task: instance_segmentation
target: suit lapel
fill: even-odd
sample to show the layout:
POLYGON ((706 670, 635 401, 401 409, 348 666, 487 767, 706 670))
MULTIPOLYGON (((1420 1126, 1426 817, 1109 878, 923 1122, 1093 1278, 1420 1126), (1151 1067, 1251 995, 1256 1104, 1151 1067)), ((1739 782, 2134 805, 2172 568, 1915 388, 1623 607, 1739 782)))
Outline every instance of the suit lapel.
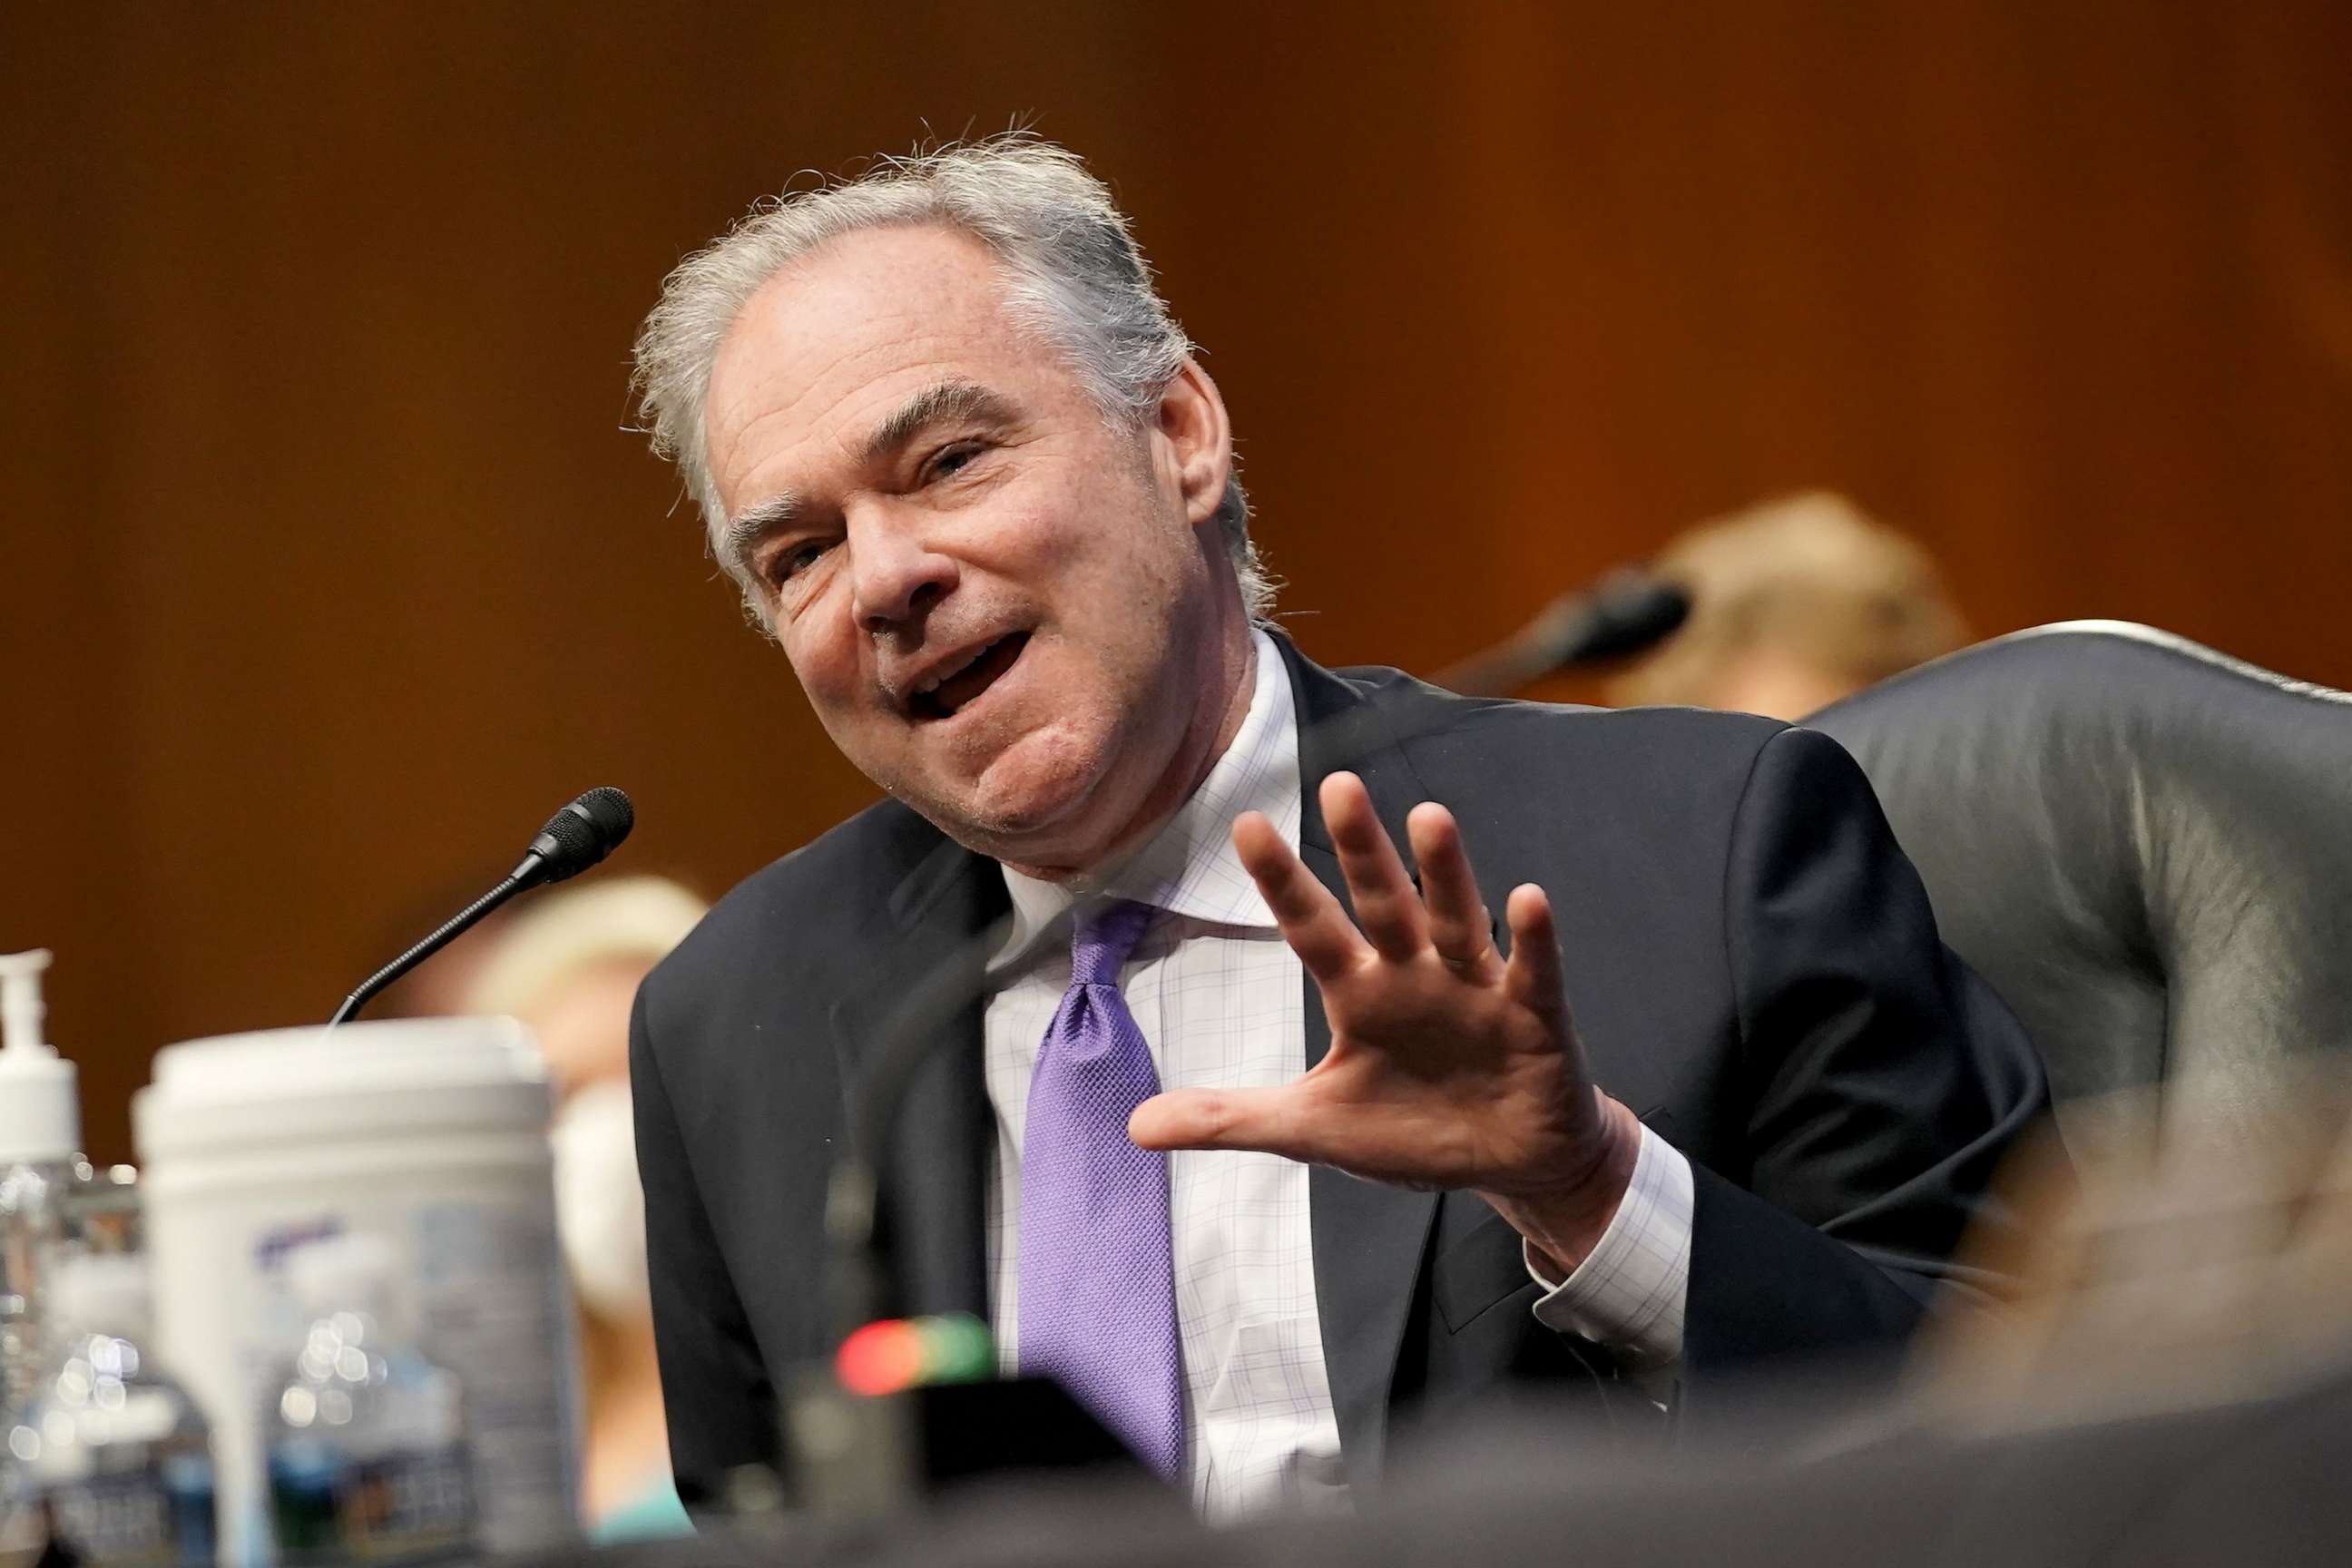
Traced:
MULTIPOLYGON (((866 982, 834 1004, 830 1018, 848 1093, 856 1094, 883 1044, 911 1027, 937 1043, 911 1083, 880 1172, 880 1199, 904 1311, 988 1311, 985 1193, 993 1130, 983 1076, 984 963, 1002 940, 1007 899, 995 865, 944 839, 897 889, 866 982)), ((1311 1231, 1320 1328, 1338 1426, 1350 1473, 1362 1482, 1376 1477, 1384 1453, 1388 1402, 1403 1333, 1437 1208, 1437 1194, 1380 1185, 1318 1166, 1309 1174, 1311 1231)), ((1292 680, 1299 733, 1302 860, 1344 902, 1347 894, 1316 798, 1322 778, 1344 767, 1362 776, 1390 835, 1404 848, 1403 816, 1426 795, 1374 703, 1276 638, 1292 680)), ((1316 985, 1304 982, 1305 1061, 1311 1068, 1328 1053, 1331 1034, 1316 985)))
MULTIPOLYGON (((1437 1194, 1381 1185, 1318 1165, 1309 1173, 1310 1217, 1318 1311, 1326 1364, 1345 1458, 1352 1480, 1366 1483, 1377 1475, 1383 1457, 1389 1398, 1408 1315, 1437 1207, 1437 1194)), ((1348 902, 1345 884, 1319 811, 1318 787, 1328 773, 1346 768, 1362 778, 1382 821, 1411 868, 1403 818, 1426 795, 1372 701, 1299 656, 1286 639, 1277 638, 1292 679, 1298 725, 1302 795, 1301 859, 1334 895, 1348 902)), ((1328 1053, 1331 1034, 1319 991, 1310 977, 1304 982, 1306 1061, 1310 1068, 1328 1053)))
POLYGON ((902 1035, 919 1035, 931 1044, 911 1078, 891 1136, 877 1163, 880 1213, 902 1312, 988 1312, 985 1198, 992 1126, 983 1075, 984 964, 1003 937, 1007 895, 994 864, 944 839, 893 892, 888 924, 862 985, 835 1002, 830 1020, 853 1108, 875 1061, 902 1035))

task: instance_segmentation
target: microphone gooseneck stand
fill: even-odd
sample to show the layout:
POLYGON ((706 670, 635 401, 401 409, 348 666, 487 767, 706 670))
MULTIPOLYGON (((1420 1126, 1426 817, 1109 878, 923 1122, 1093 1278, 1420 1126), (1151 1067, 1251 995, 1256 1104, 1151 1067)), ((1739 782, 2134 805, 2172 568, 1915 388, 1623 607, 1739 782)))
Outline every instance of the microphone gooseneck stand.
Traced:
POLYGON ((372 999, 510 899, 532 888, 567 879, 601 863, 633 831, 634 807, 625 792, 607 786, 588 790, 554 814, 532 840, 521 860, 506 878, 363 982, 348 995, 328 1021, 328 1027, 338 1026, 356 1015, 372 999))
POLYGON ((327 1023, 330 1028, 346 1022, 382 992, 523 889, 528 884, 510 875, 361 984, 344 1000, 327 1023))

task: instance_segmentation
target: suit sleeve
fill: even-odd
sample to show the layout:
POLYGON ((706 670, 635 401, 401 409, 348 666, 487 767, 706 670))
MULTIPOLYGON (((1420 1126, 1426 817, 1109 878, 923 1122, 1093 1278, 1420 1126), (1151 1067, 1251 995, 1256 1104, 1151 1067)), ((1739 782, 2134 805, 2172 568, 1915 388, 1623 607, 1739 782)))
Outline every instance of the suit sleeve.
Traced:
POLYGON ((776 1447, 773 1391, 702 1202, 688 1152, 654 1047, 648 985, 640 988, 632 1014, 630 1054, 637 1155, 645 1199, 654 1319, 672 1464, 680 1495, 690 1508, 721 1498, 728 1472, 743 1464, 773 1462, 776 1447))
POLYGON ((1696 1163, 1691 1271, 1685 1342, 1685 1386, 1716 1373, 1794 1353, 1841 1352, 1898 1342, 1916 1326, 1938 1283, 1990 1286, 1949 1261, 1966 1228, 2015 1223, 1988 1193, 1994 1168, 2018 1135, 2049 1110, 2045 1072, 2020 1026, 1988 986, 1940 942, 1922 882, 1897 846, 1860 767, 1831 739, 1789 729, 1760 748, 1733 826, 1725 870, 1725 942, 1738 1012, 1746 1169, 1710 1171, 1696 1163))

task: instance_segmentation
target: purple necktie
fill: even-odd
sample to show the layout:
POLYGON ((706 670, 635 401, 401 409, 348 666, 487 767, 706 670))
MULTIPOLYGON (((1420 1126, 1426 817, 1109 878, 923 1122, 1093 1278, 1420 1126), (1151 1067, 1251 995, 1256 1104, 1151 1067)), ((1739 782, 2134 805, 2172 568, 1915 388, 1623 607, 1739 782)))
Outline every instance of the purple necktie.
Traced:
POLYGON ((1146 1041, 1118 991, 1119 972, 1155 912, 1150 906, 1115 900, 1079 919, 1074 937, 1072 982, 1041 1044, 1029 1090, 1022 1164, 1018 1254, 1018 1344, 1023 1371, 1051 1376, 1160 1476, 1176 1478, 1182 1459, 1182 1384, 1173 1280, 1167 1156, 1135 1146, 1126 1131, 1130 1111, 1160 1088, 1146 1041))

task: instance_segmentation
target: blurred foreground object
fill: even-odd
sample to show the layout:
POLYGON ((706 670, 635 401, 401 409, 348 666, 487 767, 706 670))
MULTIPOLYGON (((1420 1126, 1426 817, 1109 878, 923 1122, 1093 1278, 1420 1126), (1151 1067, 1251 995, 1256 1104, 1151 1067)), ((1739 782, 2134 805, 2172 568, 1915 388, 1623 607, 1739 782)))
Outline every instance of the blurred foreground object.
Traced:
POLYGON ((67 1205, 79 1160, 80 1129, 77 1068, 45 1039, 43 977, 53 957, 47 949, 0 955, 0 1415, 31 1397, 47 1355, 43 1278, 68 1236, 67 1205))
POLYGON ((394 1248, 382 1237, 359 1232, 311 1243, 294 1250, 284 1273, 307 1325, 265 1383, 263 1429, 271 1530, 278 1568, 335 1568, 356 1562, 381 1568, 443 1562, 472 1552, 477 1513, 459 1380, 419 1350, 420 1323, 394 1248))
MULTIPOLYGON (((1619 1568, 1877 1568, 1889 1563, 1925 1568, 2185 1568, 2250 1563, 2266 1568, 2332 1568, 2352 1559, 2352 1511, 2342 1500, 2342 1457, 2352 1441, 2352 1380, 2339 1376, 2289 1395, 2135 1420, 2081 1421, 2012 1431, 1910 1431, 1837 1454, 1802 1453, 1763 1417, 1739 1454, 1699 1453, 1663 1465, 1650 1446, 1593 1438, 1536 1411, 1467 1433, 1346 1517, 1267 1521, 1216 1530, 1106 1488, 1003 1489, 965 1494, 880 1534, 841 1535, 800 1520, 594 1556, 601 1568, 763 1568, 782 1562, 817 1568, 1412 1568, 1465 1561, 1512 1564, 1560 1560, 1619 1568)), ((514 1568, 557 1568, 586 1557, 533 1557, 514 1568)))
POLYGON ((0 1426, 0 1556, 38 1550, 41 1563, 77 1563, 98 1568, 211 1568, 215 1553, 215 1478, 210 1426, 187 1390, 148 1352, 152 1318, 147 1268, 134 1256, 110 1255, 70 1258, 52 1276, 51 1343, 37 1398, 0 1426))
POLYGON ((1692 605, 1687 620, 1652 655, 1609 683, 1612 706, 1679 705, 1755 712, 1792 721, 1864 688, 1962 646, 1967 631, 1931 557, 1922 547, 1832 492, 1811 492, 1772 501, 1691 530, 1672 542, 1653 563, 1657 577, 1685 591, 1692 605))
POLYGON ((2019 1286, 2004 1312, 1946 1315, 1919 1343, 1917 1413, 1939 1424, 2011 1428, 2062 1420, 2116 1419, 2292 1394, 2352 1369, 2352 1056, 2297 1058, 2238 1100, 2239 1121, 2185 1122, 2166 1115, 2156 1087, 2112 1095, 2107 1121, 2165 1129, 2148 1143, 2114 1147, 2054 1179, 2023 1155, 2001 1184, 2032 1223, 2007 1229, 1971 1261, 2000 1269, 2019 1286))
POLYGON ((2020 1280, 2001 1310, 1947 1314, 1919 1342, 1905 1395, 1885 1404, 1842 1384, 1849 1370, 1832 1359, 1759 1377, 1728 1422, 1679 1441, 1539 1398, 1507 1404, 1433 1432, 1402 1453, 1387 1485, 1342 1516, 1272 1518, 1213 1530, 1143 1495, 1104 1485, 975 1489, 904 1515, 880 1534, 834 1532, 808 1515, 778 1515, 678 1546, 599 1559, 624 1568, 795 1563, 866 1568, 1070 1568, 1111 1562, 1143 1568, 1398 1568, 1474 1556, 1496 1563, 1546 1562, 1569 1540, 1580 1563, 1720 1568, 1855 1568, 1894 1563, 1937 1568, 2172 1568, 2240 1562, 2287 1568, 2352 1562, 2352 1509, 2342 1495, 2343 1456, 2352 1445, 2352 1173, 2346 1058, 2309 1058, 2249 1109, 2275 1136, 2253 1155, 2225 1130, 2191 1131, 2088 1164, 2078 1186, 2054 1146, 2005 1173, 2002 1195, 2035 1223, 2004 1230, 2001 1252, 1962 1257, 2020 1280))
POLYGON ((576 1538, 576 1354, 563 1302, 548 1134, 551 1098, 547 1071, 523 1026, 507 1018, 359 1022, 334 1027, 281 1029, 175 1044, 156 1054, 152 1081, 133 1099, 133 1131, 144 1174, 146 1230, 154 1286, 155 1350, 213 1420, 225 1563, 266 1560, 262 1406, 257 1374, 301 1347, 308 1319, 290 1289, 289 1261, 301 1248, 331 1238, 372 1234, 392 1247, 398 1277, 414 1289, 421 1351, 461 1382, 483 1552, 504 1554, 576 1538))
MULTIPOLYGON (((1111 1487, 1001 1488, 960 1493, 877 1536, 831 1533, 811 1518, 782 1516, 676 1548, 603 1559, 625 1568, 796 1563, 869 1568, 1069 1568, 1110 1562, 1147 1568, 1396 1568, 1475 1556, 1499 1563, 1545 1562, 1570 1540, 1580 1563, 1720 1568, 1859 1568, 1893 1562, 1937 1568, 2171 1568, 2241 1563, 2294 1568, 2352 1562, 2352 1509, 2342 1495, 2343 1456, 2352 1445, 2352 1058, 2304 1057, 2243 1108, 2271 1137, 2252 1147, 2228 1127, 2179 1128, 2162 1142, 2086 1162, 2079 1185, 2054 1145, 2006 1173, 2001 1195, 2033 1222, 2002 1229, 2001 1249, 1962 1258, 2021 1281, 2001 1310, 1947 1314, 1917 1344, 1910 1384, 1899 1402, 1854 1404, 1833 1359, 1758 1380, 1732 1422, 1680 1444, 1534 1399, 1449 1426, 1402 1456, 1388 1485, 1341 1517, 1280 1517, 1217 1530, 1111 1487)), ((2154 1121, 2157 1105, 2115 1106, 2110 1121, 2154 1121)), ((2153 1102, 2154 1088, 2115 1097, 2153 1102)))
POLYGON ((581 1310, 588 1403, 583 1501, 601 1539, 679 1532, 688 1528, 670 1478, 667 1433, 653 1334, 643 1194, 637 1177, 627 1058, 628 1020, 636 988, 646 973, 699 922, 708 906, 687 889, 659 877, 614 879, 551 895, 510 921, 482 961, 465 1001, 467 1012, 515 1015, 530 1025, 547 1060, 557 1100, 553 1135, 558 1226, 568 1272, 581 1310))
POLYGON ((2016 1010, 2046 1058, 2061 1130, 2076 1154, 2094 1158, 2183 1126, 2258 1145, 2272 1136, 2272 1110, 2297 1058, 2352 1046, 2352 695, 2284 679, 2170 635, 2121 622, 2073 622, 2021 632, 1972 647, 1861 694, 1807 721, 1844 745, 1866 772, 1900 842, 1924 879, 1943 936, 2016 1010), (2086 1099, 2141 1086, 2153 1091, 2137 1100, 2086 1099))

